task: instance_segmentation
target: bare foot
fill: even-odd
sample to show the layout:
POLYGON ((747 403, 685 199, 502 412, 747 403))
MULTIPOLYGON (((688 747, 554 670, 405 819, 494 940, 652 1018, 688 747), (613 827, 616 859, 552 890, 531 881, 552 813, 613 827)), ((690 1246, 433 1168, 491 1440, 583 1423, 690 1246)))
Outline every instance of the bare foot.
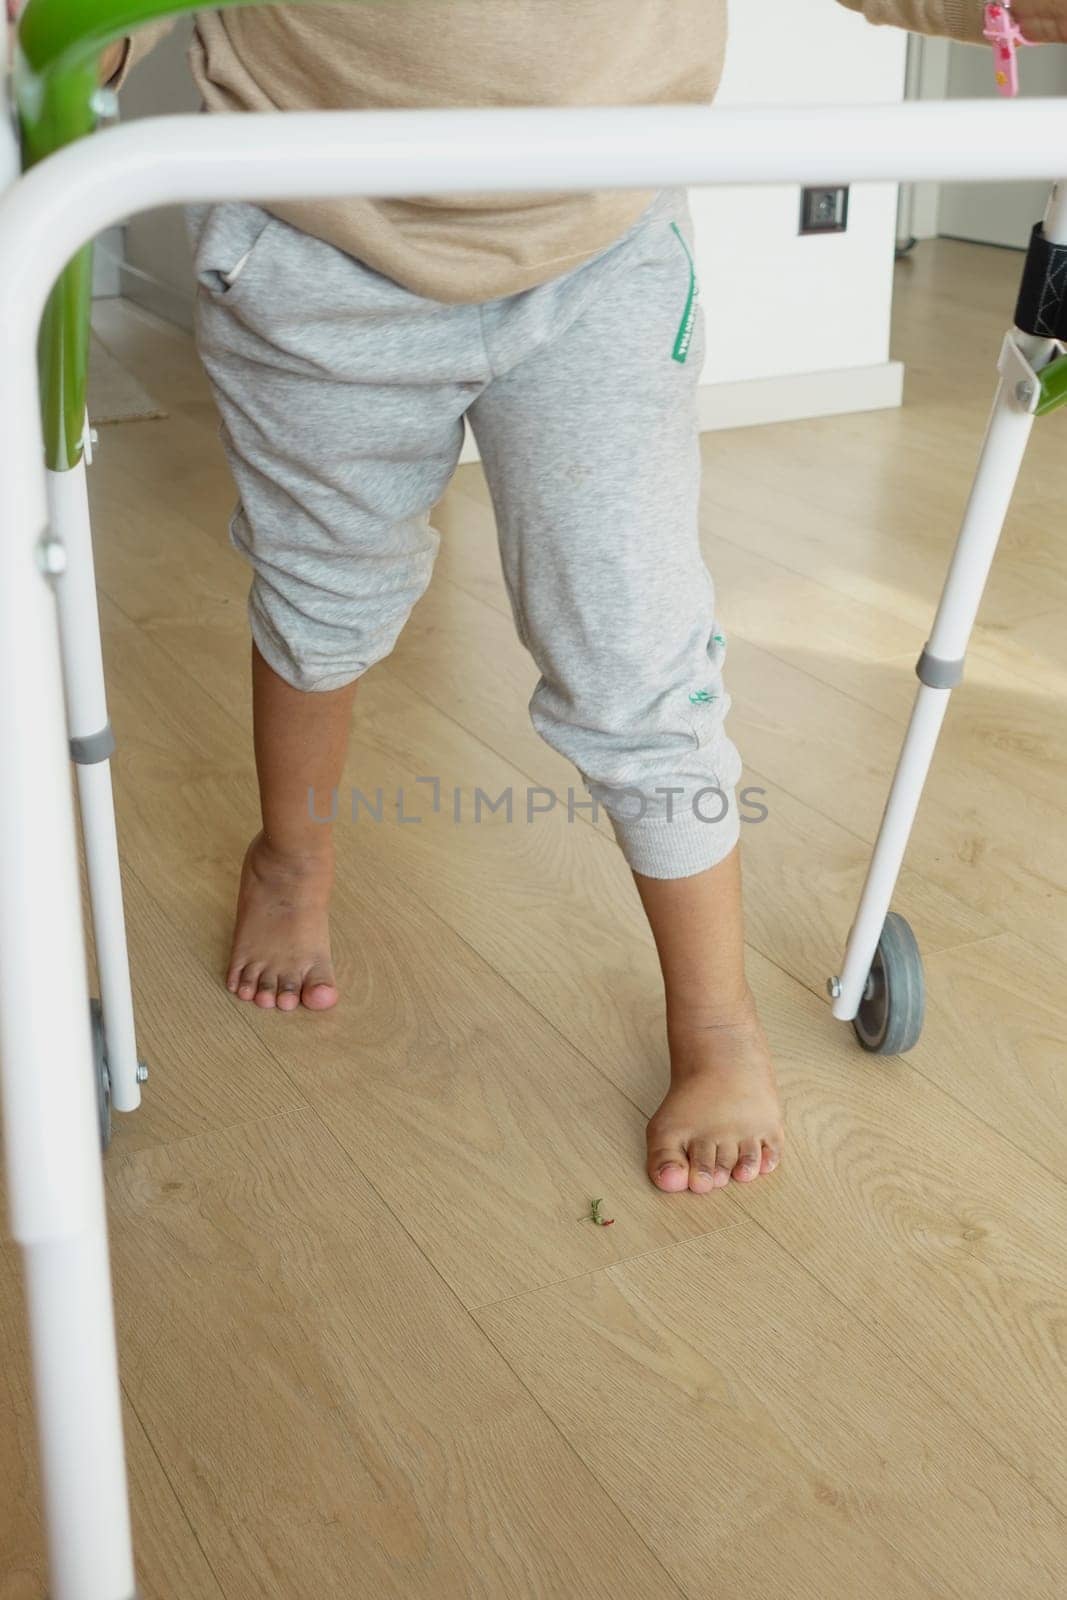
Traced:
POLYGON ((750 995, 740 1012, 726 1017, 668 1006, 668 1033, 671 1062, 671 1089, 648 1125, 648 1174, 655 1185, 664 1191, 704 1193, 726 1186, 730 1181, 747 1182, 773 1171, 778 1164, 784 1139, 779 1102, 769 1048, 750 995))
POLYGON ((328 913, 333 877, 332 853, 327 849, 298 857, 287 857, 272 849, 260 834, 250 844, 243 864, 234 936, 226 983, 231 994, 262 1007, 291 1011, 302 1005, 315 1011, 335 1006, 338 998, 330 948, 328 913))

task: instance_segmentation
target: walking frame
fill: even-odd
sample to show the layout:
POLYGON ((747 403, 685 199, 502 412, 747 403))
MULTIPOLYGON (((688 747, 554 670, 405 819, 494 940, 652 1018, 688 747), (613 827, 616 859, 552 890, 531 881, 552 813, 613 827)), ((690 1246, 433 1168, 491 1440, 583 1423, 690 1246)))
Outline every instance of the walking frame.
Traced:
MULTIPOLYGON (((721 111, 703 106, 179 116, 93 132, 111 108, 96 79, 102 49, 148 19, 193 8, 191 0, 31 0, 21 20, 13 81, 22 141, 0 117, 0 407, 6 440, 0 499, 6 570, 0 590, 0 1078, 10 1228, 23 1253, 52 1600, 131 1600, 135 1592, 102 1177, 111 1110, 134 1112, 146 1073, 137 1060, 109 762, 111 752, 87 506, 85 394, 92 237, 130 213, 184 202, 484 191, 586 190, 681 185, 1055 178, 1058 154, 1067 144, 1067 100, 721 111), (89 1003, 68 762, 76 765, 102 1004, 89 1003)), ((1034 419, 1067 399, 1067 182, 1057 186, 1031 244, 1015 326, 1005 335, 989 432, 933 629, 917 668, 921 684, 841 974, 831 981, 834 1016, 852 1021, 865 1048, 886 1052, 914 1044, 922 1014, 922 966, 910 930, 888 908, 949 695, 955 684, 1034 419)))

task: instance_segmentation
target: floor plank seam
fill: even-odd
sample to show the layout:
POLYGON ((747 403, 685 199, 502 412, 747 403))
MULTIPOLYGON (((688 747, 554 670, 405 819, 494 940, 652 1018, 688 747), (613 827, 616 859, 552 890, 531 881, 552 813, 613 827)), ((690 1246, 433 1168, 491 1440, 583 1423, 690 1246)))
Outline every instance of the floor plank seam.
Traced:
MULTIPOLYGON (((563 1033, 558 1024, 544 1012, 532 997, 526 995, 507 974, 494 966, 487 956, 472 943, 463 931, 451 922, 434 906, 421 897, 416 888, 415 892, 427 916, 450 933, 478 965, 492 973, 517 1000, 522 1009, 531 1011, 568 1050, 579 1058, 583 1065, 586 1079, 591 1070, 613 1093, 618 1095, 642 1117, 647 1118, 648 1112, 605 1072, 602 1066, 563 1033)), ((264 1039, 264 1044, 272 1059, 286 1077, 290 1077, 289 1070, 272 1049, 269 1040, 264 1039)), ((317 1110, 316 1104, 309 1101, 310 1109, 317 1110)))
MULTIPOLYGON (((862 1326, 871 1338, 878 1344, 885 1348, 890 1355, 894 1355, 893 1347, 878 1334, 866 1327, 862 1320, 851 1307, 839 1301, 832 1291, 826 1289, 825 1285, 800 1262, 793 1257, 791 1252, 786 1251, 801 1269, 826 1293, 841 1307, 846 1317, 862 1326)), ((575 1445, 571 1445, 566 1435, 555 1421, 551 1414, 546 1412, 550 1423, 556 1429, 564 1443, 568 1444, 576 1455, 587 1472, 591 1474, 603 1490, 614 1503, 618 1505, 598 1475, 594 1462, 586 1460, 580 1449, 575 1445)), ((912 1559, 907 1551, 901 1548, 889 1535, 884 1528, 880 1530, 880 1536, 890 1548, 905 1561, 912 1559)), ((934 1592, 933 1585, 939 1582, 942 1574, 932 1568, 925 1562, 920 1569, 931 1584, 930 1593, 934 1592)), ((483 1329, 493 1346, 508 1365, 511 1370, 515 1371, 511 1364, 507 1354, 496 1341, 489 1330, 483 1329)), ((623 1263, 613 1263, 602 1268, 593 1269, 590 1273, 580 1275, 584 1277, 591 1277, 606 1274, 610 1275, 613 1268, 623 1263)), ((620 1512, 634 1532, 636 1537, 649 1549, 654 1559, 658 1560, 651 1548, 642 1537, 639 1531, 632 1524, 623 1509, 619 1507, 620 1512)), ((680 1589, 687 1596, 687 1600, 704 1600, 704 1594, 695 1594, 683 1585, 680 1580, 676 1580, 680 1589)), ((782 1249, 786 1248, 761 1224, 757 1223, 761 1230, 771 1238, 776 1248, 782 1249)), ((1029 1483, 1024 1474, 1010 1462, 1007 1462, 1009 1469, 1029 1483)), ((687 1343, 692 1351, 698 1348, 685 1340, 676 1330, 676 1336, 682 1339, 682 1343, 687 1343)), ((516 1380, 526 1388, 521 1373, 515 1372, 516 1380)), ((675 1248, 690 1241, 678 1241, 673 1245, 665 1248, 675 1248)), ((929 1384, 923 1385, 936 1395, 937 1391, 929 1384)), ((540 1405, 536 1395, 531 1392, 531 1397, 536 1404, 540 1405)), ((1051 1509, 1060 1516, 1059 1508, 1052 1504, 1051 1509)), ((650 1255, 660 1253, 657 1251, 644 1253, 650 1255)), ((754 1221, 755 1219, 746 1217, 744 1221, 754 1221)), ((535 1294, 539 1291, 527 1291, 531 1294, 535 1294)), ((1029 1484, 1037 1493, 1036 1486, 1029 1484)), ((479 1321, 478 1326, 483 1326, 479 1321)), ((952 1415, 956 1415, 954 1409, 952 1415)), ((506 1302, 498 1302, 502 1304, 506 1302)))
POLYGON ((119 1384, 127 1403, 134 1415, 149 1448, 181 1514, 182 1518, 222 1600, 228 1600, 227 1592, 204 1547, 197 1528, 157 1447, 145 1420, 142 1416, 124 1380, 119 1384))
MULTIPOLYGON (((745 775, 757 778, 772 791, 776 791, 803 809, 819 817, 844 836, 862 846, 869 853, 873 852, 875 840, 823 811, 779 781, 771 779, 757 768, 746 764, 745 775)), ((961 911, 974 913, 988 921, 996 929, 993 935, 982 934, 975 936, 977 940, 1000 935, 1010 935, 1014 932, 1009 926, 999 923, 986 911, 962 898, 952 890, 946 889, 906 858, 902 868, 902 875, 908 874, 924 883, 961 911)), ((818 994, 825 995, 825 989, 818 989, 818 994)), ((773 962, 774 957, 761 951, 773 962)), ((962 940, 961 945, 973 941, 962 940)))
POLYGON ((639 1543, 683 1600, 694 1600, 675 1580, 632 1523, 624 1509, 590 1468, 581 1455, 516 1369, 506 1354, 479 1321, 473 1309, 465 1304, 458 1292, 388 1200, 339 1139, 330 1123, 312 1107, 312 1113, 336 1146, 344 1159, 361 1177, 386 1211, 403 1231, 458 1310, 473 1326, 479 1336, 496 1352, 523 1392, 556 1435, 565 1449, 594 1480, 603 1494, 614 1506, 639 1543))
MULTIPOLYGON (((1067 1186, 1067 1169, 1061 1170, 1048 1166, 1029 1149, 1016 1143, 1014 1136, 999 1125, 990 1121, 968 1101, 961 1099, 942 1083, 928 1074, 914 1057, 909 1055, 901 1058, 902 1064, 921 1078, 936 1092, 944 1096, 966 1116, 972 1117, 1007 1144, 1015 1154, 1032 1163, 1060 1185, 1067 1186)), ((1029 943, 1024 937, 1008 930, 939 948, 937 957, 986 943, 992 943, 1003 937, 1017 939, 1037 956, 1047 960, 1047 954, 1029 943)))
POLYGON ((924 1372, 923 1367, 914 1365, 909 1357, 908 1346, 899 1349, 896 1341, 868 1323, 859 1310, 841 1297, 808 1263, 803 1260, 758 1217, 746 1212, 745 1219, 752 1222, 832 1299, 841 1310, 859 1324, 871 1338, 881 1345, 912 1374, 916 1383, 939 1399, 955 1418, 975 1431, 1002 1463, 1051 1509, 1067 1528, 1067 1505, 1060 1505, 1017 1463, 1007 1456, 997 1442, 986 1434, 977 1419, 977 1414, 969 1414, 955 1404, 953 1391, 949 1387, 943 1392, 924 1372))
POLYGON ((662 1573, 671 1591, 682 1600, 706 1600, 706 1595, 694 1594, 670 1573, 659 1556, 635 1525, 629 1515, 581 1452, 541 1402, 489 1331, 470 1313, 473 1322, 512 1374, 521 1388, 544 1418, 570 1456, 577 1461, 583 1472, 595 1482, 599 1490, 612 1505, 639 1545, 647 1552, 650 1559, 662 1573))
MULTIPOLYGON (((548 1280, 531 1288, 518 1290, 513 1294, 473 1305, 467 1304, 408 1225, 402 1212, 398 1211, 353 1154, 340 1140, 331 1124, 323 1115, 315 1103, 309 1103, 307 1108, 326 1130, 345 1156, 347 1161, 371 1189, 427 1262, 468 1316, 474 1316, 476 1311, 496 1305, 569 1282, 576 1282, 603 1268, 592 1268, 562 1280, 548 1280)), ((714 1226, 677 1240, 626 1256, 615 1257, 608 1265, 612 1266, 654 1255, 692 1239, 701 1238, 723 1231, 721 1226, 714 1226)), ((544 1018, 547 1025, 571 1049, 586 1060, 581 1051, 562 1036, 548 1018, 544 1018)), ((634 1105, 619 1087, 605 1077, 608 1087, 628 1103, 634 1105)), ((744 1215, 738 1215, 728 1226, 732 1227, 745 1220, 744 1215)), ((519 993, 520 1004, 531 1004, 519 993)), ((635 1105, 638 1114, 644 1116, 643 1108, 635 1105)), ((736 1203, 729 1197, 731 1205, 736 1203)))
MULTIPOLYGON (((518 1300, 535 1296, 549 1289, 560 1289, 614 1269, 631 1265, 683 1247, 697 1241, 715 1237, 750 1221, 747 1215, 741 1210, 729 1223, 712 1227, 629 1255, 620 1255, 600 1266, 594 1267, 560 1280, 547 1280, 542 1284, 468 1307, 470 1314, 476 1317, 479 1312, 495 1309, 518 1300)), ((720 1199, 736 1206, 736 1202, 728 1192, 719 1191, 720 1199)), ((714 1196, 706 1196, 714 1202, 718 1203, 714 1196)))
POLYGON ((267 1125, 277 1120, 305 1113, 314 1108, 305 1101, 287 1108, 239 1119, 233 1122, 214 1122, 198 1131, 182 1135, 173 1140, 159 1140, 125 1149, 122 1143, 122 1123, 118 1119, 127 1116, 135 1120, 138 1113, 115 1113, 116 1125, 114 1144, 110 1147, 105 1169, 105 1177, 112 1158, 124 1162, 133 1161, 143 1155, 148 1156, 161 1151, 169 1153, 180 1151, 184 1145, 220 1134, 234 1133, 267 1125))
MULTIPOLYGON (((143 1157, 149 1158, 158 1153, 170 1154, 181 1151, 183 1146, 197 1141, 208 1140, 219 1135, 228 1135, 250 1129, 262 1128, 306 1114, 314 1109, 310 1104, 301 1104, 260 1115, 242 1119, 233 1123, 214 1123, 197 1132, 183 1135, 177 1140, 140 1145, 126 1150, 121 1147, 121 1133, 110 1149, 104 1165, 105 1185, 112 1162, 133 1163, 143 1157)), ((128 1114, 135 1119, 137 1112, 128 1114)))

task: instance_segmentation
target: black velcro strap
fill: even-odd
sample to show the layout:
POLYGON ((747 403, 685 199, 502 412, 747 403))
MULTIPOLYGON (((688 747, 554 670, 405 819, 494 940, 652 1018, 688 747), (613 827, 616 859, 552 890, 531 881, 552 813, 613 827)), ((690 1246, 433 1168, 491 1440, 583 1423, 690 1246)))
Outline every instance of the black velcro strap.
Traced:
POLYGON ((1037 336, 1067 341, 1067 245, 1053 244, 1044 237, 1042 222, 1037 222, 1032 232, 1015 314, 1015 324, 1021 331, 1037 336))

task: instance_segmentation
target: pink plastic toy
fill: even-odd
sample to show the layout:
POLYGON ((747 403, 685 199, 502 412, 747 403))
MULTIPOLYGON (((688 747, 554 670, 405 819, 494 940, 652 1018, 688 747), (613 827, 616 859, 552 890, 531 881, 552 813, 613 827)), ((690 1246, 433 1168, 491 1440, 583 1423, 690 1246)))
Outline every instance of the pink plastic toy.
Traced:
POLYGON ((992 44, 995 55, 996 81, 1001 94, 1010 98, 1018 94, 1019 86, 1017 51, 1020 45, 1029 45, 1011 14, 1010 0, 1001 0, 1001 3, 986 4, 984 35, 992 44))

